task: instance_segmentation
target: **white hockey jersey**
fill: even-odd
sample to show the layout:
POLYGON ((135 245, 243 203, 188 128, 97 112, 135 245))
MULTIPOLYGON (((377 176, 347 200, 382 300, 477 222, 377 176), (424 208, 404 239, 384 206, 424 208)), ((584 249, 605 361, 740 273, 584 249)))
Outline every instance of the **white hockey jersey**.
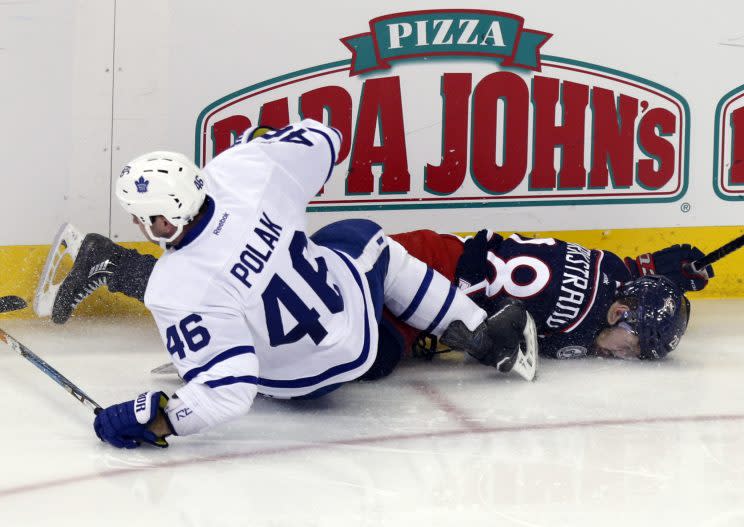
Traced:
POLYGON ((162 337, 181 376, 186 382, 166 409, 176 432, 183 436, 247 413, 257 392, 280 398, 300 396, 360 377, 376 358, 378 331, 371 291, 364 275, 388 243, 380 232, 357 259, 311 242, 306 232, 306 207, 331 174, 340 144, 340 133, 315 121, 306 120, 237 145, 217 156, 204 168, 208 193, 206 215, 187 234, 177 249, 168 251, 155 265, 145 295, 145 303, 153 314, 162 337))

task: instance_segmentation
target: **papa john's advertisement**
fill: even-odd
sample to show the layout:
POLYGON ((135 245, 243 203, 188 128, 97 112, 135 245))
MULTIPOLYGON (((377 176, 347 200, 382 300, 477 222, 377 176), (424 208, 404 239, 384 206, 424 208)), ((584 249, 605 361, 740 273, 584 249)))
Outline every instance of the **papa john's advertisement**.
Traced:
POLYGON ((632 203, 677 201, 687 192, 690 113, 686 99, 668 87, 625 71, 542 53, 552 36, 548 28, 536 28, 517 14, 481 10, 455 9, 395 13, 382 16, 340 35, 340 53, 347 53, 346 59, 313 66, 265 80, 250 79, 250 86, 217 98, 198 114, 195 133, 195 159, 202 166, 226 148, 243 129, 258 123, 279 128, 300 118, 313 118, 330 124, 344 134, 335 174, 310 205, 310 211, 495 207, 632 203))

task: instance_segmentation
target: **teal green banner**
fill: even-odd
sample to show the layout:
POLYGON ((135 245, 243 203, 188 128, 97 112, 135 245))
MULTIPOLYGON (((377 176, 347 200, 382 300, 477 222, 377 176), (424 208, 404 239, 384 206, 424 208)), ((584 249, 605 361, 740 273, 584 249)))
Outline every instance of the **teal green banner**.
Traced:
POLYGON ((401 13, 380 17, 370 21, 370 32, 346 37, 340 40, 352 51, 351 75, 388 68, 391 61, 428 56, 480 56, 494 59, 503 65, 540 71, 540 48, 552 35, 548 33, 525 29, 521 17, 506 13, 477 10, 440 10, 401 13))

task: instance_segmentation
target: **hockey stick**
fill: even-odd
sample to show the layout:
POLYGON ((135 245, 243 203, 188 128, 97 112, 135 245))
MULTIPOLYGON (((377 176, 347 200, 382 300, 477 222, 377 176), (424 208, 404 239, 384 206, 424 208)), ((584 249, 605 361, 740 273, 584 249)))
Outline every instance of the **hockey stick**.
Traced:
POLYGON ((101 406, 91 398, 81 389, 64 376, 58 371, 21 343, 8 334, 4 330, 0 329, 0 341, 29 361, 68 392, 76 399, 97 414, 102 410, 101 406))
POLYGON ((717 261, 744 246, 744 235, 742 235, 729 242, 699 259, 688 264, 689 268, 693 273, 700 274, 704 272, 705 267, 717 261))
POLYGON ((28 306, 27 305, 26 301, 20 297, 13 295, 6 296, 0 297, 0 313, 3 313, 22 309, 28 306))

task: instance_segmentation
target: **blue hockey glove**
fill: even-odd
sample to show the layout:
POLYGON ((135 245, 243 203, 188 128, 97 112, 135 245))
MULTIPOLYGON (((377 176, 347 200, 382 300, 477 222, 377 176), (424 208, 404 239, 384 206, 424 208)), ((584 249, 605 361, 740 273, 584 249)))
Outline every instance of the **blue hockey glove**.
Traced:
POLYGON ((148 426, 154 422, 159 413, 163 411, 168 401, 168 397, 161 391, 156 392, 151 391, 139 395, 136 399, 110 406, 104 409, 97 414, 94 421, 94 430, 99 439, 118 448, 137 448, 144 442, 163 448, 168 446, 166 440, 148 429, 148 426))
POLYGON ((677 244, 653 253, 640 254, 636 259, 625 258, 625 262, 634 278, 650 274, 660 274, 670 279, 685 292, 702 290, 707 284, 708 280, 714 276, 713 266, 707 266, 701 273, 694 273, 688 268, 688 264, 703 257, 705 253, 689 244, 677 244))

